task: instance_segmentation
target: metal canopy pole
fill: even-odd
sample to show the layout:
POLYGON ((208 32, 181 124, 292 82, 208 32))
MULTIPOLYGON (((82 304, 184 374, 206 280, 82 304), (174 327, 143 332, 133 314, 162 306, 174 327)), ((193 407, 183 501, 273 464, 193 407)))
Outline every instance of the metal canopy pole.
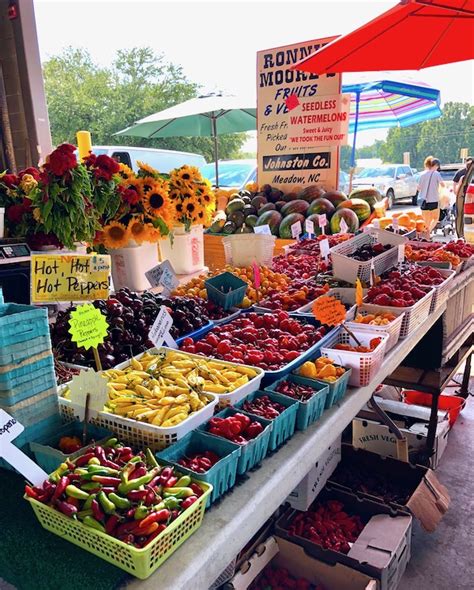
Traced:
POLYGON ((211 117, 212 127, 212 132, 214 143, 214 156, 215 164, 216 184, 216 188, 219 188, 218 164, 218 148, 217 125, 217 118, 214 112, 211 117))

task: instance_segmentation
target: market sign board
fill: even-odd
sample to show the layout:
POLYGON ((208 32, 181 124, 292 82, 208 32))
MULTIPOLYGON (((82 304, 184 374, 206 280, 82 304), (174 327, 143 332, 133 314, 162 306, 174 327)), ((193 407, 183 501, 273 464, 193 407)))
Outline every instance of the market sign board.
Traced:
POLYGON ((89 301, 99 299, 105 299, 109 296, 111 263, 110 255, 38 255, 31 255, 31 285, 32 293, 31 298, 33 303, 80 301, 89 301))
POLYGON ((337 189, 339 162, 338 146, 346 144, 349 119, 350 97, 341 94, 341 74, 319 75, 293 70, 292 66, 334 39, 330 37, 257 52, 257 109, 258 185, 269 184, 286 192, 294 192, 309 185, 320 184, 327 190, 337 189))

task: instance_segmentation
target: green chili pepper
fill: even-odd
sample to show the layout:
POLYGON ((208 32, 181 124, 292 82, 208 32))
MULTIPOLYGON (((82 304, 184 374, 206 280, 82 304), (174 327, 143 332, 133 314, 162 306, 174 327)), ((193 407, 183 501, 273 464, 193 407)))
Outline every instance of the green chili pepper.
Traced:
POLYGON ((85 501, 83 506, 83 510, 87 510, 91 508, 92 503, 95 498, 96 500, 96 494, 90 494, 86 501, 85 501))
POLYGON ((88 482, 81 484, 81 489, 87 491, 96 490, 98 487, 99 489, 103 486, 100 483, 91 481, 93 482, 88 482))
POLYGON ((130 508, 131 504, 130 500, 129 500, 118 495, 112 492, 108 495, 108 498, 117 508, 122 509, 126 509, 130 508))
POLYGON ((166 501, 161 501, 161 502, 157 504, 152 506, 152 510, 154 511, 158 511, 163 509, 166 508, 167 508, 166 503, 166 501))
POLYGON ((80 489, 74 485, 72 484, 71 484, 67 486, 65 491, 67 495, 73 498, 75 498, 79 500, 86 500, 89 498, 90 494, 85 491, 80 489))
POLYGON ((92 528, 105 533, 105 527, 92 516, 88 515, 84 517, 83 522, 86 525, 92 528))
POLYGON ((165 487, 163 497, 166 498, 172 497, 181 498, 185 498, 196 494, 191 488, 187 487, 171 487, 166 489, 165 487))
MULTIPOLYGON (((164 503, 164 507, 168 509, 168 510, 172 510, 176 509, 180 507, 181 500, 173 496, 165 499, 164 503)), ((155 509, 161 509, 156 507, 155 507, 155 509)))
POLYGON ((92 509, 86 509, 77 513, 78 518, 81 520, 88 516, 92 516, 93 514, 93 513, 92 509))
POLYGON ((173 487, 179 488, 182 487, 188 487, 191 482, 191 477, 187 475, 185 475, 180 478, 173 487))
POLYGON ((104 447, 111 448, 115 448, 118 442, 118 439, 114 437, 112 437, 110 438, 101 445, 104 447))
POLYGON ((160 467, 156 459, 154 453, 150 450, 152 449, 147 448, 146 451, 146 459, 148 464, 153 467, 160 467))
POLYGON ((149 473, 143 476, 133 480, 121 483, 118 487, 118 493, 125 495, 130 491, 138 489, 140 486, 148 484, 151 480, 159 474, 159 468, 153 468, 149 473))
POLYGON ((138 506, 135 511, 134 515, 134 519, 137 520, 141 520, 147 516, 148 514, 148 507, 144 506, 138 506))
POLYGON ((56 471, 49 476, 49 481, 56 484, 58 483, 61 477, 57 471, 56 471))
POLYGON ((92 465, 88 467, 88 473, 91 473, 95 475, 107 475, 118 476, 119 472, 117 469, 112 468, 99 465, 92 465))
POLYGON ((105 513, 110 515, 114 513, 116 509, 116 505, 111 501, 103 491, 100 491, 97 496, 97 498, 99 502, 105 513))

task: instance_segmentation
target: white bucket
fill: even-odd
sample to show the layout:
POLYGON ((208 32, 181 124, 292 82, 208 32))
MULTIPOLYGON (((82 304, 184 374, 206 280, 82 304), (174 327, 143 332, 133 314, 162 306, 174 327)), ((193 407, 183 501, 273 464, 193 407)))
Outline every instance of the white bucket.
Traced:
POLYGON ((158 264, 158 248, 156 243, 145 243, 141 245, 130 245, 124 248, 114 249, 108 250, 111 256, 112 266, 112 276, 114 289, 117 290, 123 287, 127 287, 133 291, 142 291, 150 288, 150 284, 145 276, 146 272, 158 264))
POLYGON ((4 236, 4 224, 5 208, 0 208, 0 238, 3 238, 4 236))
POLYGON ((196 225, 191 227, 190 232, 186 232, 182 226, 177 226, 173 228, 173 237, 172 244, 170 238, 166 238, 160 241, 161 254, 163 260, 169 260, 176 274, 181 275, 185 275, 195 273, 204 269, 204 248, 203 229, 202 225, 196 225))

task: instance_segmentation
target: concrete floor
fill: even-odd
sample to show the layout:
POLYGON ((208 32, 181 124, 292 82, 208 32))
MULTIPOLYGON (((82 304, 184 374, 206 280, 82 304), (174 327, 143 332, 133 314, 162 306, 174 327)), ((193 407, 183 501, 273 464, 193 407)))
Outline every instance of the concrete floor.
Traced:
MULTIPOLYGON (((439 479, 449 490, 451 497, 451 505, 435 532, 430 534, 424 531, 416 521, 412 543, 411 558, 398 590, 472 590, 474 586, 474 419, 474 400, 470 397, 466 406, 449 435, 448 444, 436 473, 439 479)), ((474 392, 474 379, 471 379, 471 392, 474 392)))

